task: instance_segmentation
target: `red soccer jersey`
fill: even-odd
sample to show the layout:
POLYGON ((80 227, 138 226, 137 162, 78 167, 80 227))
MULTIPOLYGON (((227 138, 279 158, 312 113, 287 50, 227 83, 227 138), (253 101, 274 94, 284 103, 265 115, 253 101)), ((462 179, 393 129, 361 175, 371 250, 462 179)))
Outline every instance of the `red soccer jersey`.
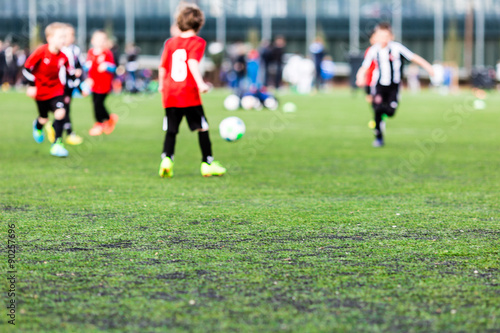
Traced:
POLYGON ((100 72, 98 70, 99 66, 104 63, 108 64, 108 67, 115 67, 114 58, 112 52, 108 50, 96 54, 95 49, 89 49, 87 59, 85 66, 89 70, 88 75, 94 82, 92 89, 93 93, 101 94, 105 94, 109 93, 112 89, 112 83, 114 76, 114 74, 108 71, 100 72))
POLYGON ((34 82, 37 89, 36 101, 44 101, 52 99, 52 98, 64 95, 64 86, 60 79, 60 69, 65 66, 68 72, 70 69, 68 58, 61 51, 56 54, 50 52, 47 44, 45 44, 36 49, 28 58, 25 63, 25 68, 29 70, 34 77, 34 82))
MULTIPOLYGON (((366 86, 371 86, 372 84, 374 71, 375 71, 377 67, 377 62, 373 60, 369 68, 366 73, 366 86)), ((365 52, 365 58, 370 49, 369 47, 365 52)))
POLYGON ((188 38, 176 37, 169 39, 165 44, 160 67, 166 69, 166 74, 163 84, 163 104, 164 108, 174 107, 181 108, 198 106, 202 104, 197 84, 188 67, 188 60, 194 59, 201 62, 205 49, 206 43, 201 37, 194 36, 188 38))

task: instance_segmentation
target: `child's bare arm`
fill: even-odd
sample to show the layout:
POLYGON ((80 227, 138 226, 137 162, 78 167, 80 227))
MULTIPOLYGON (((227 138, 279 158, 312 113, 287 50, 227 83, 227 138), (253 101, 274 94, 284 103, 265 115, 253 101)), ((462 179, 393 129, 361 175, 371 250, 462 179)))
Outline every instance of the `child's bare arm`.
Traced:
POLYGON ((420 66, 429 73, 429 74, 432 78, 434 75, 434 70, 431 64, 420 56, 415 54, 412 60, 412 62, 420 66))
POLYGON ((209 91, 209 87, 204 81, 199 68, 199 63, 197 60, 193 59, 189 59, 188 62, 188 66, 191 73, 197 84, 200 93, 205 93, 209 91))
POLYGON ((166 69, 162 67, 160 67, 159 70, 159 79, 158 77, 159 82, 158 91, 161 92, 163 91, 163 84, 166 74, 166 69))
POLYGON ((356 77, 356 84, 358 87, 362 87, 365 86, 366 82, 366 79, 365 79, 368 68, 363 66, 358 70, 356 77))

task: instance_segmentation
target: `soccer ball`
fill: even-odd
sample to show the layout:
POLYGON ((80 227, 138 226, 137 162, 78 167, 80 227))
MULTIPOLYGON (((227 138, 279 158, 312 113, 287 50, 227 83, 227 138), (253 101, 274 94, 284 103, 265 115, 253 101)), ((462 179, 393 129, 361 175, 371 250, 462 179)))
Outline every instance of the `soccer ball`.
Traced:
POLYGON ((241 103, 243 109, 247 110, 251 110, 257 108, 259 103, 259 100, 255 97, 251 95, 247 95, 242 98, 241 103))
POLYGON ((229 111, 236 111, 240 106, 240 98, 236 95, 232 94, 232 95, 227 96, 225 100, 224 101, 224 107, 229 111))
POLYGON ((236 117, 227 117, 220 123, 219 128, 220 136, 225 140, 231 142, 237 141, 242 138, 246 130, 244 122, 240 118, 236 117))
POLYGON ((265 99, 264 104, 265 107, 270 110, 274 110, 273 111, 278 109, 279 105, 278 101, 273 97, 269 97, 265 99))
POLYGON ((296 112, 297 108, 295 104, 291 102, 289 102, 283 105, 283 111, 289 113, 296 112))
POLYGON ((475 110, 482 110, 486 109, 486 103, 485 101, 481 99, 478 99, 473 102, 473 106, 475 110))

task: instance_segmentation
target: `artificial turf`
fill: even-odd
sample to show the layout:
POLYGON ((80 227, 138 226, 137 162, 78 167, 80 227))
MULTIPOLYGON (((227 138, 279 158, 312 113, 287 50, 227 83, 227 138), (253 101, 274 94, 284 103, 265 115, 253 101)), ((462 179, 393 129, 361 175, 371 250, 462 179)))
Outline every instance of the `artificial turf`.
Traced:
POLYGON ((247 111, 227 112, 221 107, 226 91, 215 91, 204 97, 215 155, 229 170, 223 178, 202 178, 199 173, 200 154, 196 136, 183 124, 177 142, 174 179, 160 179, 157 174, 163 140, 161 96, 112 96, 107 105, 121 117, 113 134, 93 139, 85 134, 92 124, 91 100, 74 100, 72 115, 74 127, 86 140, 81 147, 69 147, 70 157, 62 160, 49 155, 49 143, 36 144, 31 137, 31 124, 36 115, 35 103, 21 93, 1 93, 0 204, 4 277, 9 269, 6 249, 9 225, 15 225, 16 245, 16 326, 7 323, 9 280, 3 278, 1 332, 447 332, 500 332, 500 212, 499 95, 490 92, 485 110, 473 110, 473 95, 466 91, 457 96, 441 96, 436 93, 404 94, 396 118, 387 120, 386 148, 371 148, 370 111, 361 93, 354 97, 347 89, 311 96, 281 95, 281 102, 295 102, 298 112, 247 111), (223 142, 216 127, 223 118, 235 115, 243 119, 248 131, 238 143, 223 142))

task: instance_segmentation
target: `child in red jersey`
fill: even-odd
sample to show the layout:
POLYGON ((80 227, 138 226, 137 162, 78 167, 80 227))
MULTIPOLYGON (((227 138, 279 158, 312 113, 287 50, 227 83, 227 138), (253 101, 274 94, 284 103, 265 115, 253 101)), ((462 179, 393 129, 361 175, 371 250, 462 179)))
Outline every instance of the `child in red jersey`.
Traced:
POLYGON ((208 131, 209 127, 203 109, 200 94, 208 91, 209 87, 203 80, 199 67, 199 63, 203 56, 206 44, 204 40, 196 35, 204 23, 204 14, 195 4, 184 4, 177 15, 177 24, 181 34, 166 41, 159 70, 160 91, 163 95, 163 105, 166 111, 165 124, 166 135, 159 173, 160 177, 173 177, 173 163, 176 138, 181 121, 185 116, 191 130, 198 132, 200 146, 202 153, 201 173, 204 177, 215 176, 223 176, 227 170, 219 163, 213 160, 211 144, 208 131))
POLYGON ((68 156, 68 152, 65 148, 62 142, 63 128, 65 121, 64 85, 62 83, 59 76, 61 68, 65 67, 69 78, 74 76, 74 70, 70 65, 67 57, 61 50, 64 46, 66 39, 66 24, 55 22, 46 27, 45 32, 47 44, 41 46, 34 51, 28 58, 25 63, 24 75, 27 79, 30 85, 27 91, 28 96, 35 99, 38 107, 39 117, 33 122, 33 137, 38 144, 44 142, 43 126, 48 122, 48 113, 53 111, 55 120, 53 126, 55 133, 55 139, 50 150, 51 155, 59 157, 64 157, 68 156))
POLYGON ((91 88, 93 100, 94 112, 96 122, 89 132, 90 136, 98 136, 103 133, 108 134, 112 134, 119 117, 115 114, 109 114, 104 104, 106 98, 112 89, 112 83, 116 69, 116 65, 114 62, 114 57, 112 53, 107 47, 109 44, 107 34, 103 31, 98 30, 93 35, 91 41, 92 47, 88 52, 87 60, 85 64, 85 68, 88 72, 88 78, 86 82, 91 88))

